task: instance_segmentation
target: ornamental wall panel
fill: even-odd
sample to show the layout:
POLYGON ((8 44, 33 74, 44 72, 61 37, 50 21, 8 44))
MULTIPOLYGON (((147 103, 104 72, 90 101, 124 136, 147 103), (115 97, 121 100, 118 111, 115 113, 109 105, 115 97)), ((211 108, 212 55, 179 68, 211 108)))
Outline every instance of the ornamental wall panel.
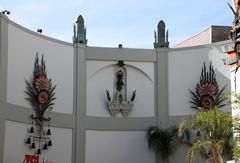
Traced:
POLYGON ((52 40, 35 35, 30 32, 24 30, 9 23, 8 34, 8 60, 7 91, 7 102, 13 104, 26 107, 31 107, 26 101, 24 91, 26 86, 24 79, 25 77, 28 81, 32 75, 33 69, 33 65, 37 51, 39 56, 44 55, 46 63, 48 76, 57 84, 56 95, 57 96, 56 103, 52 111, 56 112, 72 114, 73 112, 73 98, 74 58, 74 51, 72 46, 52 40))
MULTIPOLYGON (((110 117, 109 113, 106 106, 107 99, 106 94, 106 90, 108 90, 111 96, 113 95, 114 87, 116 87, 114 78, 115 72, 117 66, 116 65, 117 61, 104 61, 88 60, 87 63, 87 110, 86 114, 89 116, 106 117, 110 117)), ((127 97, 130 98, 134 90, 136 90, 136 97, 134 103, 134 108, 129 115, 129 117, 153 117, 155 114, 155 108, 154 99, 155 95, 154 86, 154 63, 150 62, 124 62, 127 76, 126 75, 127 81, 127 97)), ((121 116, 120 114, 116 116, 121 116)))
MULTIPOLYGON (((27 129, 28 131, 30 125, 11 121, 6 121, 5 128, 4 154, 4 156, 3 163, 16 163, 23 162, 25 154, 33 154, 32 150, 28 148, 28 146, 24 143, 24 139, 26 138, 27 129)), ((40 161, 44 158, 48 160, 50 160, 57 163, 71 163, 72 159, 72 129, 60 128, 56 128, 52 127, 52 132, 53 146, 51 147, 47 150, 46 151, 42 150, 42 154, 38 156, 40 157, 40 161)))
POLYGON ((218 82, 219 88, 222 88, 225 84, 226 86, 225 92, 231 92, 231 82, 230 71, 228 67, 224 65, 222 59, 226 58, 226 54, 221 51, 220 47, 215 46, 209 47, 198 47, 191 49, 181 50, 183 49, 177 49, 168 53, 169 57, 168 63, 168 67, 169 71, 168 70, 169 94, 169 116, 178 116, 192 114, 195 112, 191 107, 190 101, 191 97, 189 90, 190 89, 195 91, 196 86, 200 79, 201 71, 202 66, 205 61, 208 68, 211 60, 216 74, 216 79, 218 82))

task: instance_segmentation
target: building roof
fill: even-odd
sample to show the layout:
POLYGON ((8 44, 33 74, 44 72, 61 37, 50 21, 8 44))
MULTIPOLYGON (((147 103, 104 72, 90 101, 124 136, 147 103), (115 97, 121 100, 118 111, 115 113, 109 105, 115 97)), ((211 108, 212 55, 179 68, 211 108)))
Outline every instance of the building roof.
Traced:
POLYGON ((228 35, 228 34, 232 27, 228 26, 219 26, 213 25, 203 31, 181 42, 174 46, 174 48, 187 47, 191 46, 195 46, 200 45, 213 43, 226 40, 229 40, 228 35))

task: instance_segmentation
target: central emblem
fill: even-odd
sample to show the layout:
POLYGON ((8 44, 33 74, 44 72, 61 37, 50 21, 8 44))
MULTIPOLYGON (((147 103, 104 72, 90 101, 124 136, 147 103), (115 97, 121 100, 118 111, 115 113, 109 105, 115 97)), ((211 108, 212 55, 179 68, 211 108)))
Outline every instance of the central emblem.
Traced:
POLYGON ((127 117, 133 108, 136 94, 136 90, 132 92, 132 94, 130 100, 127 99, 127 79, 126 70, 124 66, 125 65, 123 61, 118 61, 116 70, 115 71, 115 75, 114 86, 115 84, 114 90, 113 97, 112 99, 108 90, 106 90, 107 98, 107 108, 112 117, 114 117, 119 113, 121 113, 123 117, 127 117))

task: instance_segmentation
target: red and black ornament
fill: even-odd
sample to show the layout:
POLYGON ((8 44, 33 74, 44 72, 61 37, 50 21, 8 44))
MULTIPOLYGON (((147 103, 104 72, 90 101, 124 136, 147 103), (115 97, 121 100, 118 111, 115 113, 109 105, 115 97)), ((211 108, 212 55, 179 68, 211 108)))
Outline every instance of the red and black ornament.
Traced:
POLYGON ((47 109, 51 109, 54 104, 55 97, 55 91, 56 85, 53 86, 51 80, 47 76, 46 68, 44 58, 42 55, 41 63, 39 63, 39 59, 37 54, 36 57, 34 67, 33 79, 32 82, 28 82, 26 79, 25 81, 27 85, 26 90, 27 97, 26 99, 32 106, 35 111, 37 117, 41 120, 45 119, 44 116, 44 114, 47 109))
POLYGON ((197 84, 195 92, 194 93, 191 89, 190 91, 191 95, 192 95, 190 103, 192 104, 191 108, 192 108, 203 111, 207 111, 215 107, 221 108, 222 107, 226 105, 224 102, 226 99, 226 98, 222 96, 226 86, 224 86, 219 92, 218 84, 216 80, 216 75, 211 62, 210 63, 208 72, 206 68, 205 61, 204 63, 200 78, 200 82, 197 84))
POLYGON ((27 82, 29 81, 25 80, 27 86, 25 92, 27 96, 26 99, 31 105, 35 112, 35 115, 31 115, 31 119, 32 121, 31 126, 29 130, 29 135, 26 140, 26 144, 30 145, 31 148, 34 149, 36 154, 41 154, 41 150, 47 150, 48 146, 52 146, 52 141, 49 136, 51 135, 50 124, 51 118, 49 117, 44 117, 44 114, 46 110, 51 110, 53 105, 54 105, 55 95, 55 91, 56 85, 53 86, 51 80, 47 76, 46 68, 45 63, 43 55, 40 64, 39 61, 38 55, 36 55, 34 67, 33 77, 32 82, 27 82), (38 146, 38 148, 35 147, 38 146))

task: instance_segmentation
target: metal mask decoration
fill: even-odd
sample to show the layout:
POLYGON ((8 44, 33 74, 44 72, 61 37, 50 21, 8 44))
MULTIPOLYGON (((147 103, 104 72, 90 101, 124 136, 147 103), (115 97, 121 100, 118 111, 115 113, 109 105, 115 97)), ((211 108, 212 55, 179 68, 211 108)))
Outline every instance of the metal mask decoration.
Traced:
POLYGON ((132 96, 131 96, 130 100, 127 100, 127 87, 126 81, 127 83, 126 77, 127 79, 126 73, 127 75, 126 70, 124 66, 125 65, 123 61, 118 61, 117 66, 115 72, 115 81, 114 85, 115 85, 113 97, 112 99, 111 96, 108 90, 106 90, 107 100, 107 108, 111 116, 114 117, 119 113, 121 113, 123 117, 127 117, 133 108, 136 94, 136 90, 132 92, 132 96))
POLYGON ((51 110, 55 100, 55 91, 56 85, 53 85, 51 79, 48 78, 45 63, 45 61, 43 55, 40 64, 39 61, 38 54, 36 54, 35 62, 34 67, 33 78, 31 82, 29 82, 25 80, 27 86, 25 92, 27 96, 25 99, 30 103, 35 112, 35 115, 31 115, 32 122, 29 131, 29 135, 26 141, 26 144, 29 144, 33 150, 34 149, 37 148, 38 145, 38 149, 36 151, 37 154, 41 154, 41 149, 47 150, 49 146, 52 146, 52 142, 49 136, 51 135, 50 124, 51 118, 49 117, 45 117, 44 114, 46 110, 51 110))
POLYGON ((203 66, 200 78, 200 82, 198 83, 197 84, 195 92, 194 93, 191 89, 190 92, 192 97, 190 103, 192 104, 191 108, 201 111, 207 111, 215 107, 221 108, 222 107, 226 105, 224 102, 226 99, 226 97, 223 97, 223 93, 225 89, 226 86, 224 86, 219 92, 218 84, 216 79, 216 75, 211 62, 210 61, 209 70, 206 69, 206 68, 205 61, 203 66))

